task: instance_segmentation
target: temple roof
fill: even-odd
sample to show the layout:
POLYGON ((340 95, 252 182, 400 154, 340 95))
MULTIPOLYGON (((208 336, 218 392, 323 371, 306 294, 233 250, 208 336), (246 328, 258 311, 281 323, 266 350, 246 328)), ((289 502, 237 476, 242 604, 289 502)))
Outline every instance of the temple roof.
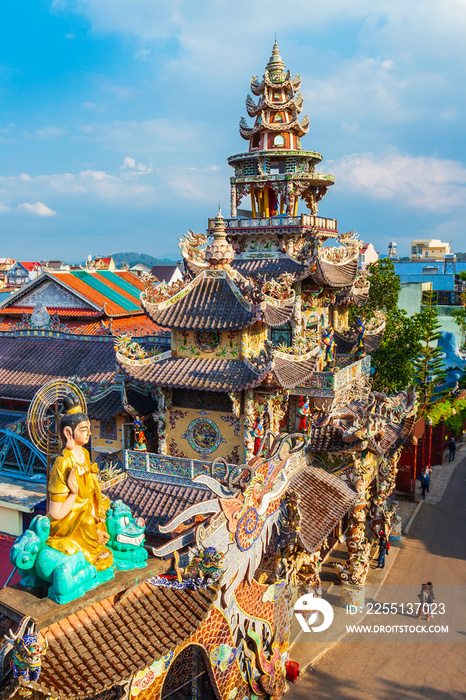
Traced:
POLYGON ((289 490, 297 493, 299 497, 298 508, 301 515, 301 520, 298 532, 298 538, 307 553, 311 553, 317 550, 336 525, 350 509, 358 498, 358 494, 350 488, 338 477, 322 469, 311 466, 307 466, 294 475, 290 481, 289 490))
POLYGON ((116 369, 113 343, 99 340, 67 340, 36 337, 0 337, 0 398, 31 400, 38 389, 45 383, 53 379, 69 379, 75 377, 79 383, 87 383, 94 391, 102 382, 113 381, 116 369))
POLYGON ((273 372, 279 385, 286 389, 295 387, 306 382, 316 370, 320 348, 316 347, 317 348, 313 351, 303 355, 287 355, 286 353, 275 351, 273 362, 273 372))
MULTIPOLYGON (((334 331, 334 338, 336 346, 336 350, 338 354, 349 354, 356 350, 358 343, 359 335, 356 330, 353 328, 348 330, 344 333, 340 331, 334 331)), ((385 322, 382 322, 378 327, 373 330, 366 330, 364 342, 365 349, 368 354, 371 354, 379 348, 383 339, 385 328, 385 322)))
POLYGON ((404 444, 411 434, 414 426, 415 416, 415 395, 411 392, 403 392, 394 396, 387 396, 373 391, 366 399, 356 399, 332 413, 315 418, 310 425, 308 448, 308 452, 354 452, 367 447, 376 454, 392 453, 404 444))
POLYGON ((143 517, 146 522, 146 536, 153 538, 160 539, 159 525, 166 525, 169 521, 191 505, 208 500, 214 496, 209 489, 198 487, 194 484, 189 486, 144 479, 131 476, 127 476, 125 480, 119 482, 107 490, 106 494, 112 501, 120 499, 131 508, 133 517, 143 517))
POLYGON ((160 302, 149 302, 143 297, 143 303, 148 313, 157 325, 170 329, 187 330, 217 331, 242 329, 264 319, 270 326, 281 325, 291 318, 294 306, 294 294, 287 299, 280 301, 263 294, 233 270, 221 272, 222 276, 212 277, 213 272, 203 271, 192 281, 177 291, 172 297, 160 302), (254 303, 248 300, 245 294, 254 295, 254 303))
POLYGON ((335 288, 348 287, 352 286, 357 274, 358 266, 358 256, 356 253, 353 258, 341 263, 333 262, 323 259, 318 255, 316 258, 316 270, 312 274, 312 278, 316 285, 323 287, 331 287, 335 288))
MULTIPOLYGON (((99 396, 94 400, 88 400, 87 405, 87 410, 88 414, 91 419, 106 420, 126 410, 122 387, 115 387, 100 398, 99 396)), ((126 403, 139 415, 143 417, 149 415, 157 410, 157 401, 152 398, 149 393, 128 387, 126 390, 126 403)))
POLYGON ((294 274, 296 280, 303 279, 308 276, 312 266, 312 262, 308 264, 302 264, 291 258, 279 258, 275 259, 267 258, 262 259, 235 259, 231 264, 232 267, 245 277, 254 276, 259 274, 272 275, 278 277, 284 273, 289 273, 294 274))
POLYGON ((249 308, 237 298, 226 278, 206 278, 201 274, 186 288, 167 301, 157 304, 143 300, 144 306, 155 323, 165 328, 189 330, 207 330, 218 331, 244 328, 255 323, 262 316, 260 306, 248 304, 249 308))
POLYGON ((78 698, 90 698, 125 682, 136 672, 142 670, 175 648, 192 635, 206 617, 218 592, 212 587, 202 591, 180 590, 152 585, 142 580, 151 576, 150 569, 130 573, 137 584, 129 583, 125 589, 85 606, 85 598, 79 601, 82 607, 45 627, 38 623, 37 628, 47 639, 49 647, 42 661, 41 672, 38 682, 29 684, 34 688, 49 696, 63 700, 74 700, 78 698))
POLYGON ((148 386, 156 385, 157 386, 211 391, 218 392, 239 391, 257 386, 261 383, 271 368, 266 366, 263 370, 252 371, 250 364, 239 360, 211 359, 175 357, 165 358, 155 362, 141 360, 139 365, 128 361, 121 355, 117 354, 118 361, 123 371, 133 379, 144 383, 148 386))

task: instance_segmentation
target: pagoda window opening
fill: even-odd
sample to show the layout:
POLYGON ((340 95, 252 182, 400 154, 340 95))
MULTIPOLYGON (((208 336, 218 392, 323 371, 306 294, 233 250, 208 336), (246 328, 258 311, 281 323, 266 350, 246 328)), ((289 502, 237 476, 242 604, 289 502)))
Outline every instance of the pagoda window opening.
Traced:
POLYGON ((274 122, 283 122, 283 118, 281 113, 279 112, 274 115, 274 122))
POLYGON ((279 134, 274 137, 273 144, 276 147, 284 147, 285 145, 285 138, 283 135, 279 134))
POLYGON ((260 145, 260 135, 261 134, 257 133, 253 135, 251 143, 252 148, 258 148, 260 145))
POLYGON ((274 91, 273 96, 273 102, 281 102, 282 100, 282 96, 280 91, 274 91))
POLYGON ((274 327, 270 329, 270 339, 273 344, 277 346, 279 345, 283 345, 286 347, 291 347, 292 343, 292 331, 291 324, 288 322, 280 326, 274 327))
POLYGON ((270 163, 270 174, 284 174, 285 172, 285 162, 283 161, 275 160, 271 160, 270 163))

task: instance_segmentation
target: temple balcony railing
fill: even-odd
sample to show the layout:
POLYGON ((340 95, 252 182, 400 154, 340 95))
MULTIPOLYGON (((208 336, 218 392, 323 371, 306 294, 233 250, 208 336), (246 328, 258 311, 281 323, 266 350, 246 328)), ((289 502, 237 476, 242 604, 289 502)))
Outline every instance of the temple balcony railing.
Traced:
POLYGON ((355 360, 354 355, 337 355, 336 371, 315 372, 310 379, 305 382, 307 384, 292 388, 289 393, 296 395, 305 395, 311 397, 327 399, 331 399, 346 391, 353 384, 364 377, 370 378, 371 366, 371 361, 370 354, 355 360))
MULTIPOLYGON (((246 233, 247 229, 270 229, 278 233, 278 229, 286 227, 288 229, 291 227, 299 231, 315 227, 320 230, 338 235, 338 224, 337 220, 310 214, 302 214, 296 217, 292 216, 282 215, 270 217, 244 218, 232 218, 224 220, 226 229, 235 235, 246 233)), ((213 231, 215 219, 211 218, 208 221, 208 232, 213 231)))
MULTIPOLYGON (((144 473, 153 477, 158 476, 181 478, 191 480, 200 475, 211 475, 211 469, 212 461, 176 457, 155 453, 132 450, 125 450, 124 459, 124 465, 125 469, 128 473, 135 472, 142 477, 144 473)), ((214 467, 214 476, 219 479, 225 475, 225 466, 220 463, 214 467)), ((229 464, 227 468, 232 469, 237 465, 229 464)))

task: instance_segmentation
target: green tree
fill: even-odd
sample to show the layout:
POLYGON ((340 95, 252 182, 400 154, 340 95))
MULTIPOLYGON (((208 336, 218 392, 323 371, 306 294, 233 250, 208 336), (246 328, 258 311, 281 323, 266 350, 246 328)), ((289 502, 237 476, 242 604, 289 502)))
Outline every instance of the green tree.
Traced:
POLYGON ((392 261, 388 258, 384 258, 368 265, 368 272, 370 276, 370 289, 367 303, 364 310, 367 317, 373 316, 375 311, 380 310, 386 313, 397 310, 399 294, 401 290, 401 284, 392 261))
POLYGON ((378 350, 372 354, 372 365, 374 370, 373 385, 376 390, 394 393, 405 389, 414 383, 414 368, 413 361, 419 354, 421 350, 420 337, 420 321, 418 313, 410 318, 405 310, 398 309, 398 299, 401 288, 400 282, 393 263, 388 257, 368 265, 371 285, 367 304, 364 308, 364 315, 368 320, 374 316, 375 312, 382 311, 385 315, 386 325, 383 340, 378 350))
POLYGON ((420 409, 420 415, 425 415, 428 411, 430 406, 438 400, 444 397, 444 393, 440 391, 439 386, 446 380, 446 372, 441 349, 437 347, 437 343, 441 336, 440 324, 438 320, 438 312, 436 307, 433 303, 433 292, 427 292, 419 315, 421 352, 414 361, 415 372, 414 377, 419 397, 420 409))
POLYGON ((396 393, 413 385, 415 372, 414 360, 418 357, 421 351, 420 335, 421 331, 419 315, 417 314, 410 318, 405 310, 395 309, 386 313, 386 325, 383 340, 378 350, 372 354, 372 365, 374 370, 373 385, 376 390, 391 393, 396 393))

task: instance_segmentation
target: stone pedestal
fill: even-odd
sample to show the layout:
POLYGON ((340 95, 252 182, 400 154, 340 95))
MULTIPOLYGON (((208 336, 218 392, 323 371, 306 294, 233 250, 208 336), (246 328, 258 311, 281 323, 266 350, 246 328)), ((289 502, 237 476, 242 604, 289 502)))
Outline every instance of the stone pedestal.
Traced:
POLYGON ((365 585, 341 583, 341 589, 340 602, 343 607, 351 605, 361 610, 365 607, 365 585))

